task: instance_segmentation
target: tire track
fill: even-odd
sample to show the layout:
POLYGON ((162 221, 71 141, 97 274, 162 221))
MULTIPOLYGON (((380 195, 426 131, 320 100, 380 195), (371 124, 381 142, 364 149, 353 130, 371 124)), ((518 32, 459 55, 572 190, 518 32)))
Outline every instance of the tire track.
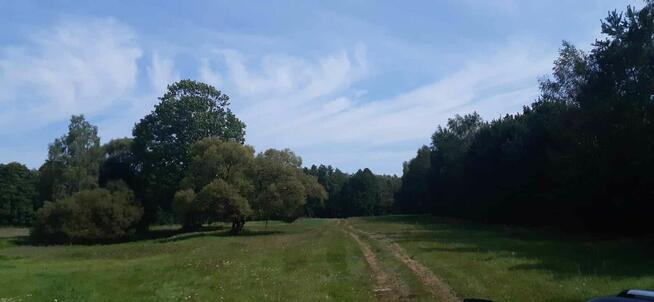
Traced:
POLYGON ((347 228, 351 234, 359 233, 377 241, 396 258, 414 272, 414 273, 437 301, 448 302, 461 301, 454 292, 444 281, 434 274, 425 266, 413 258, 400 246, 389 238, 383 235, 365 232, 354 228, 347 220, 345 223, 347 228))
POLYGON ((364 242, 354 230, 350 227, 348 223, 344 223, 345 227, 343 228, 344 232, 354 239, 360 248, 373 274, 375 281, 375 287, 374 291, 376 296, 382 301, 409 301, 409 291, 407 286, 396 278, 390 275, 382 269, 376 256, 368 244, 364 242))

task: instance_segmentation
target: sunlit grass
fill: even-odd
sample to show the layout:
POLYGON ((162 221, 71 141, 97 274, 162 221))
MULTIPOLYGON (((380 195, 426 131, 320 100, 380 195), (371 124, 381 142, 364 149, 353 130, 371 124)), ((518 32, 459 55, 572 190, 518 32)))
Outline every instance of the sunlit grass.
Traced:
MULTIPOLYGON (((243 235, 228 236, 228 226, 213 226, 196 233, 180 233, 177 226, 157 226, 148 238, 119 244, 93 245, 32 246, 19 239, 27 234, 25 229, 0 229, 0 297, 2 301, 130 301, 375 301, 370 271, 358 246, 342 230, 335 219, 304 219, 292 224, 277 222, 249 222, 243 235)), ((399 243, 409 254, 447 282, 460 297, 483 297, 501 301, 584 301, 593 296, 614 294, 626 288, 654 288, 654 249, 641 241, 594 240, 548 232, 453 222, 425 216, 388 216, 371 218, 354 218, 350 220, 356 228, 385 235, 399 243)), ((364 237, 387 272, 400 278, 410 290, 412 301, 428 301, 432 298, 412 272, 386 251, 379 241, 364 237)))
MULTIPOLYGON (((363 301, 374 300, 368 270, 357 246, 338 229, 331 220, 302 220, 293 224, 270 222, 266 228, 263 223, 248 223, 246 232, 240 236, 226 236, 226 230, 215 230, 190 234, 178 234, 162 238, 108 245, 82 246, 44 246, 16 245, 6 238, 0 248, 0 298, 28 301, 126 301, 283 301, 293 300, 314 301, 363 301)), ((159 227, 159 231, 171 228, 159 227)))

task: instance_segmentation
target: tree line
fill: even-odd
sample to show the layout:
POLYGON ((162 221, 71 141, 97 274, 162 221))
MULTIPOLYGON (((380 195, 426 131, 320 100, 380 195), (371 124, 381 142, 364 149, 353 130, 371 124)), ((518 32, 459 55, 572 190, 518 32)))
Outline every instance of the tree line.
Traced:
POLYGON ((331 166, 319 165, 304 169, 306 174, 314 176, 327 192, 327 198, 322 201, 312 198, 308 199, 304 209, 307 215, 314 217, 339 218, 357 216, 369 216, 390 214, 396 212, 395 205, 395 194, 400 186, 400 178, 394 175, 377 175, 367 168, 359 170, 353 174, 347 174, 338 169, 331 166))
MULTIPOLYGON (((154 109, 133 127, 133 138, 119 138, 101 145, 97 128, 80 115, 72 116, 67 133, 50 144, 46 161, 38 170, 31 170, 19 163, 0 164, 0 225, 30 225, 32 238, 40 242, 52 243, 73 242, 105 242, 119 240, 139 232, 145 232, 153 223, 179 223, 187 231, 198 230, 203 224, 221 221, 232 222, 231 233, 238 234, 249 219, 293 221, 304 215, 326 217, 379 214, 389 212, 393 192, 382 191, 386 176, 375 176, 368 168, 351 176, 339 171, 343 178, 342 193, 318 175, 324 166, 303 169, 302 159, 289 149, 279 150, 269 149, 259 153, 245 143, 245 125, 229 110, 229 98, 210 85, 190 80, 183 80, 170 85, 154 109), (355 204, 344 206, 347 200, 353 200, 355 204)), ((399 179, 395 177, 395 188, 399 187, 399 179)))
POLYGON ((486 122, 476 113, 451 118, 444 127, 439 127, 433 135, 430 146, 421 147, 414 158, 405 163, 401 187, 396 194, 399 210, 406 213, 431 213, 435 215, 456 217, 491 223, 547 226, 612 234, 651 234, 654 230, 651 223, 654 203, 654 3, 648 2, 640 11, 629 6, 625 12, 612 11, 600 26, 605 37, 597 40, 587 53, 564 41, 550 77, 541 80, 539 98, 520 112, 486 122))

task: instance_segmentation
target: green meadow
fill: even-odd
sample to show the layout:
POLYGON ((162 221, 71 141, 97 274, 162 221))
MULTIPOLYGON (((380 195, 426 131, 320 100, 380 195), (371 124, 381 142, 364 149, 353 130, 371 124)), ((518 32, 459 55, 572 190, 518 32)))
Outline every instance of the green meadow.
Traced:
POLYGON ((654 264, 651 247, 630 241, 608 241, 573 238, 556 233, 464 223, 423 216, 384 216, 365 218, 352 218, 345 221, 334 219, 303 219, 291 224, 276 222, 248 222, 243 233, 236 236, 229 235, 227 226, 212 226, 193 233, 180 233, 175 226, 154 228, 146 238, 136 238, 128 242, 104 245, 78 245, 36 246, 29 243, 26 229, 0 228, 0 301, 315 301, 365 301, 388 300, 376 282, 376 277, 358 243, 346 232, 345 223, 358 233, 362 243, 369 246, 381 270, 391 281, 389 286, 402 289, 401 300, 430 301, 435 299, 423 281, 388 250, 389 244, 397 244, 450 287, 457 297, 482 297, 502 301, 583 301, 592 296, 616 293, 625 288, 654 288, 654 264))

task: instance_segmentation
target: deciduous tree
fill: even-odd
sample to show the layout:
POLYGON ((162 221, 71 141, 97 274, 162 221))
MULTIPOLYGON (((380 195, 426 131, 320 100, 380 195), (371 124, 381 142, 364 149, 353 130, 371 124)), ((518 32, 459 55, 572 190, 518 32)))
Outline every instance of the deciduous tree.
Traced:
POLYGON ((99 167, 102 161, 102 150, 100 146, 100 139, 97 134, 97 127, 90 124, 82 115, 77 116, 73 115, 70 120, 67 134, 55 140, 49 147, 47 160, 41 168, 40 190, 42 199, 51 201, 63 198, 79 191, 97 188, 98 184, 99 167))
POLYGON ((144 117, 133 129, 134 140, 132 145, 132 149, 136 158, 138 167, 143 178, 145 191, 143 195, 146 212, 144 216, 143 226, 152 221, 157 208, 168 209, 173 196, 191 161, 190 155, 190 149, 193 143, 207 137, 217 137, 225 141, 244 143, 245 125, 229 110, 229 97, 210 85, 190 80, 182 80, 168 86, 168 90, 160 99, 160 103, 156 105, 154 111, 144 117))

